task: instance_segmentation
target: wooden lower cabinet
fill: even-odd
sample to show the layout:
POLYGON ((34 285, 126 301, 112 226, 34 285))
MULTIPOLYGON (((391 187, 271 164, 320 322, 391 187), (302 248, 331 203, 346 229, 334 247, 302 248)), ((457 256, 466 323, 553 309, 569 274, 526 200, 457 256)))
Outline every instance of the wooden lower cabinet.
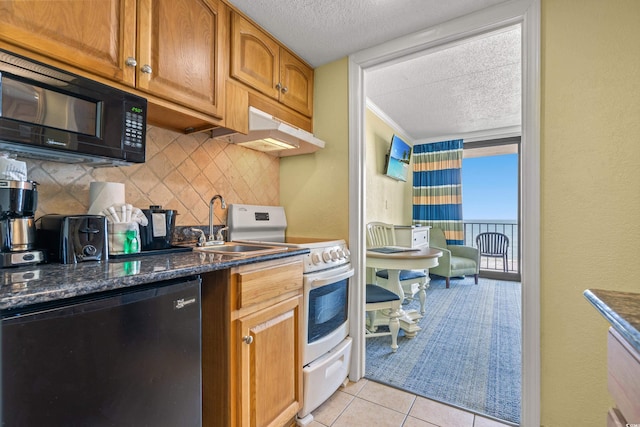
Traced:
POLYGON ((240 398, 238 426, 268 426, 279 427, 284 425, 296 415, 300 408, 301 398, 301 378, 299 372, 301 368, 298 327, 303 297, 294 297, 238 320, 237 325, 236 345, 238 346, 239 378, 240 386, 238 392, 240 398))
POLYGON ((291 424, 302 405, 302 344, 301 340, 302 310, 302 261, 300 256, 253 264, 205 274, 203 280, 203 426, 223 426, 280 427, 291 424))

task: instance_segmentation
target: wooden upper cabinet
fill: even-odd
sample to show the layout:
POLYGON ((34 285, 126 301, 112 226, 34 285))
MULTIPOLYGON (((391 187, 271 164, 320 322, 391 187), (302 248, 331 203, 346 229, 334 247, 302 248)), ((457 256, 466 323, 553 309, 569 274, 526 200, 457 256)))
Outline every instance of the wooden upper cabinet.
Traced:
POLYGON ((308 116, 312 116, 313 102, 313 70, 301 61, 284 49, 281 52, 281 86, 280 101, 284 104, 308 116))
POLYGON ((135 57, 136 0, 90 0, 76 1, 70 0, 52 1, 32 0, 0 1, 0 39, 20 47, 57 60, 87 71, 130 86, 135 85, 135 69, 126 65, 127 57, 135 57))
POLYGON ((313 69, 297 58, 270 36, 237 13, 232 12, 231 36, 231 53, 230 73, 231 77, 299 112, 311 118, 313 105, 313 69))
POLYGON ((62 0, 54 1, 32 0, 0 1, 0 39, 20 47, 65 63, 82 70, 143 91, 162 99, 218 118, 222 117, 224 101, 223 95, 225 76, 220 73, 227 55, 222 51, 228 37, 227 8, 217 0, 62 0))
POLYGON ((231 66, 231 76, 236 79, 273 98, 278 98, 279 92, 276 87, 280 77, 280 46, 276 41, 253 25, 237 13, 232 13, 231 66))
POLYGON ((221 116, 222 94, 224 87, 224 77, 220 75, 221 65, 224 58, 221 49, 225 35, 226 9, 216 0, 138 0, 138 48, 137 87, 142 90, 215 116, 221 116))

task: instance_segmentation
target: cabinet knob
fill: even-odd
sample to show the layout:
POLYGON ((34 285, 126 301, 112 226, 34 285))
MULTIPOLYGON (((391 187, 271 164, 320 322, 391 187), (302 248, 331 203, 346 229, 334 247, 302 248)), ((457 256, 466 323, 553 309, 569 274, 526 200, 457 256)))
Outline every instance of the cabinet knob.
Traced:
POLYGON ((146 74, 150 74, 152 73, 152 69, 150 65, 146 64, 142 66, 140 70, 141 70, 141 72, 146 74))
POLYGON ((280 82, 278 82, 275 87, 279 92, 282 88, 282 86, 280 82))
POLYGON ((244 343, 248 344, 252 344, 253 340, 253 336, 245 336, 241 339, 243 339, 244 343))
POLYGON ((137 66, 137 61, 132 57, 128 57, 125 62, 126 65, 130 67, 134 67, 137 66))
POLYGON ((286 94, 288 92, 288 88, 286 87, 282 87, 281 92, 281 93, 286 94))

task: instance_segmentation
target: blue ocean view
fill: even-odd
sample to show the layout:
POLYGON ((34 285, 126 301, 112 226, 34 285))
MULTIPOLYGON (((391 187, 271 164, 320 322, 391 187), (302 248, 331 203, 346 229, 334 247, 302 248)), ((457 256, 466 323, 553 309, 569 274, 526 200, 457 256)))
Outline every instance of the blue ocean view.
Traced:
POLYGON ((475 246, 475 239, 477 235, 483 232, 498 232, 508 235, 510 242, 510 246, 517 246, 518 242, 518 225, 517 220, 488 220, 485 219, 481 220, 464 220, 465 228, 465 244, 475 246))
POLYGON ((400 160, 392 156, 390 156, 389 160, 389 164, 387 170, 387 175, 402 180, 406 181, 408 176, 409 166, 408 162, 400 160))
POLYGON ((503 224, 506 226, 511 227, 518 224, 517 220, 513 219, 464 219, 463 223, 481 224, 483 232, 488 231, 500 231, 503 224), (498 230, 494 229, 498 226, 498 230))

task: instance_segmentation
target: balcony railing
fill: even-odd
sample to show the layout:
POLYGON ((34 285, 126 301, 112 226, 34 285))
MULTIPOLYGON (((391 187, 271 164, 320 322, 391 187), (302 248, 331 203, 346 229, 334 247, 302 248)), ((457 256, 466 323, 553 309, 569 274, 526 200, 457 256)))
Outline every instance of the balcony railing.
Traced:
MULTIPOLYGON (((476 242, 476 236, 483 232, 498 232, 506 235, 509 240, 509 246, 507 256, 507 267, 506 271, 510 273, 519 273, 519 261, 520 257, 519 248, 519 225, 517 221, 501 220, 472 220, 468 221, 464 221, 465 245, 477 247, 476 242)), ((504 261, 500 258, 481 257, 480 264, 480 270, 497 271, 501 272, 505 271, 504 266, 504 261)))

